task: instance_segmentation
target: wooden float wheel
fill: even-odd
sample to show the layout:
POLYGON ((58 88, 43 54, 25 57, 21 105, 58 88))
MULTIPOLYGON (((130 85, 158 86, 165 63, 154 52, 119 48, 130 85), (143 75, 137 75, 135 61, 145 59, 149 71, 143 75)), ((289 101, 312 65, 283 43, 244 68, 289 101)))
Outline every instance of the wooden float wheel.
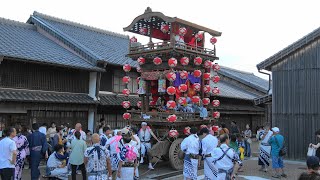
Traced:
POLYGON ((179 138, 172 142, 172 143, 169 150, 169 158, 172 169, 173 167, 176 170, 181 170, 183 169, 183 165, 184 161, 182 157, 181 159, 181 153, 182 153, 180 145, 183 140, 182 138, 179 138))

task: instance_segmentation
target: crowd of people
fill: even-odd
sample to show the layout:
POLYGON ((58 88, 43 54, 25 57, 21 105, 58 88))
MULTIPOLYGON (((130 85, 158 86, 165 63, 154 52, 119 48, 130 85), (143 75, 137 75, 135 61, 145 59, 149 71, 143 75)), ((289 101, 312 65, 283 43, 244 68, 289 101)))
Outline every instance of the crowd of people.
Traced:
MULTIPOLYGON (((139 173, 138 168, 140 163, 147 163, 150 170, 154 169, 148 152, 152 148, 151 140, 160 141, 150 128, 146 122, 142 122, 141 127, 137 128, 127 126, 121 129, 113 129, 109 126, 100 126, 98 133, 93 134, 89 131, 84 132, 80 123, 77 123, 74 128, 70 128, 68 124, 59 126, 52 122, 48 130, 46 123, 40 126, 36 123, 32 124, 32 131, 18 125, 14 128, 9 126, 4 132, 5 137, 0 142, 0 162, 0 173, 2 179, 21 179, 22 172, 25 162, 28 162, 31 170, 31 180, 37 180, 40 176, 39 165, 41 160, 45 158, 47 166, 45 176, 66 179, 71 175, 72 179, 76 179, 76 175, 81 172, 83 179, 139 179, 139 173)), ((252 133, 249 125, 246 125, 246 130, 241 132, 234 121, 233 121, 229 130, 223 122, 220 126, 204 126, 199 129, 192 127, 188 136, 181 142, 181 151, 184 152, 184 169, 183 174, 186 179, 196 179, 199 164, 202 159, 204 162, 204 174, 207 179, 232 179, 237 173, 242 171, 243 158, 251 156, 251 141, 252 133)), ((259 165, 261 165, 261 171, 268 171, 269 159, 272 158, 272 166, 275 171, 275 178, 285 177, 282 155, 279 155, 283 148, 284 139, 280 132, 279 128, 275 127, 270 129, 270 125, 265 125, 264 128, 260 128, 256 137, 261 141, 260 146, 259 165)))

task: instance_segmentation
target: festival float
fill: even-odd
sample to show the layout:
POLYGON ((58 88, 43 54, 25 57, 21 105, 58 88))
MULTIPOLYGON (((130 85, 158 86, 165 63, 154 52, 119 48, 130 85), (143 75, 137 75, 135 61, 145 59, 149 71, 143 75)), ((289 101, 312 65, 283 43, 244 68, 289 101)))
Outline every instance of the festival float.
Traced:
MULTIPOLYGON (((175 169, 179 170, 183 168, 183 160, 181 157, 180 145, 183 139, 189 135, 190 127, 195 126, 199 128, 204 127, 220 117, 220 113, 216 110, 220 103, 218 96, 221 90, 211 84, 219 83, 220 78, 217 73, 221 67, 215 62, 219 59, 216 55, 216 49, 217 37, 221 36, 221 32, 216 31, 176 17, 169 17, 160 12, 153 12, 148 6, 145 13, 135 18, 129 26, 123 30, 137 35, 135 37, 131 37, 129 43, 129 52, 127 56, 137 62, 138 67, 132 68, 127 63, 122 67, 126 74, 123 78, 123 83, 128 84, 131 80, 128 72, 136 69, 140 76, 136 81, 138 84, 138 88, 137 92, 140 99, 136 106, 138 109, 129 109, 131 103, 127 100, 121 104, 126 110, 122 117, 131 125, 140 126, 141 122, 146 121, 163 141, 156 143, 149 153, 154 157, 162 158, 170 161, 171 166, 175 169), (146 44, 142 44, 137 40, 141 36, 147 36, 150 41, 146 44), (209 36, 210 41, 209 48, 205 47, 205 36, 209 36)), ((124 88, 123 93, 126 97, 131 93, 128 88, 124 88)))

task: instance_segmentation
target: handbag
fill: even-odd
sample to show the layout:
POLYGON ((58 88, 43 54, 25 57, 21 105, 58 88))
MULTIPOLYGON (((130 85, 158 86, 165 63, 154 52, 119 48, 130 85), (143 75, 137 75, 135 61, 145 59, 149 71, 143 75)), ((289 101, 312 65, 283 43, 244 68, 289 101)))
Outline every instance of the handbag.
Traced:
POLYGON ((316 149, 312 147, 308 147, 307 155, 308 157, 311 156, 315 156, 316 152, 316 149))
POLYGON ((251 138, 248 138, 247 141, 247 143, 251 144, 252 142, 251 138))
MULTIPOLYGON (((287 149, 284 145, 284 141, 283 143, 283 146, 281 148, 279 152, 279 156, 285 156, 287 153, 287 149)), ((279 148, 280 148, 279 142, 278 141, 276 137, 277 136, 274 136, 275 140, 276 143, 279 148)))

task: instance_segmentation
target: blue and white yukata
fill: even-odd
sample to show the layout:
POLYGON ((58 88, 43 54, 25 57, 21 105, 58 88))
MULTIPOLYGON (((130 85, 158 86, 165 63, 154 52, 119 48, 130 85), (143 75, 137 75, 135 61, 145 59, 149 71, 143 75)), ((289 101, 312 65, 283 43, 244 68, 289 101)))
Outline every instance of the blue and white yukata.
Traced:
POLYGON ((269 165, 269 160, 271 156, 271 147, 269 143, 268 142, 271 137, 272 137, 273 133, 270 129, 266 136, 265 136, 263 140, 262 138, 266 132, 265 131, 261 131, 259 135, 259 140, 261 140, 260 145, 260 152, 258 161, 258 165, 261 165, 263 169, 264 168, 267 168, 269 165))
POLYGON ((88 180, 107 180, 108 178, 107 165, 107 161, 109 158, 109 152, 106 148, 99 145, 100 144, 95 144, 91 147, 87 148, 84 154, 85 157, 88 158, 87 169, 88 176, 88 180))
POLYGON ((116 135, 114 136, 107 141, 107 146, 106 144, 107 150, 108 148, 110 153, 111 167, 112 171, 117 171, 118 169, 119 159, 117 155, 117 150, 119 150, 119 142, 122 137, 123 136, 116 135))
POLYGON ((61 156, 64 156, 59 154, 55 152, 50 155, 48 160, 47 163, 47 167, 48 175, 50 175, 59 178, 59 179, 68 180, 68 170, 67 166, 66 166, 62 168, 60 166, 63 164, 63 161, 67 161, 64 159, 60 159, 61 156))
POLYGON ((233 172, 234 166, 234 162, 241 164, 241 162, 237 153, 231 148, 227 145, 225 144, 221 144, 221 146, 214 149, 213 154, 213 161, 215 168, 216 166, 217 179, 220 180, 231 180, 231 176, 233 172))
POLYGON ((217 177, 217 172, 213 162, 214 158, 213 157, 213 152, 216 147, 217 147, 218 143, 218 139, 214 136, 210 134, 208 134, 201 140, 202 148, 202 153, 204 160, 204 170, 205 180, 215 180, 217 177))
POLYGON ((124 143, 122 140, 120 143, 120 147, 121 151, 117 154, 118 156, 118 160, 119 158, 121 162, 122 160, 122 164, 120 177, 121 178, 117 177, 117 180, 133 180, 134 178, 135 168, 134 166, 135 162, 133 161, 129 161, 126 157, 125 159, 125 154, 120 154, 126 152, 123 152, 123 148, 128 149, 132 149, 132 150, 137 156, 138 152, 137 149, 132 145, 130 143, 124 144, 124 143))
POLYGON ((189 179, 196 180, 197 178, 198 164, 198 160, 200 148, 200 143, 199 138, 196 134, 192 134, 190 135, 182 141, 181 146, 181 150, 185 152, 184 165, 183 171, 184 179, 189 179))

